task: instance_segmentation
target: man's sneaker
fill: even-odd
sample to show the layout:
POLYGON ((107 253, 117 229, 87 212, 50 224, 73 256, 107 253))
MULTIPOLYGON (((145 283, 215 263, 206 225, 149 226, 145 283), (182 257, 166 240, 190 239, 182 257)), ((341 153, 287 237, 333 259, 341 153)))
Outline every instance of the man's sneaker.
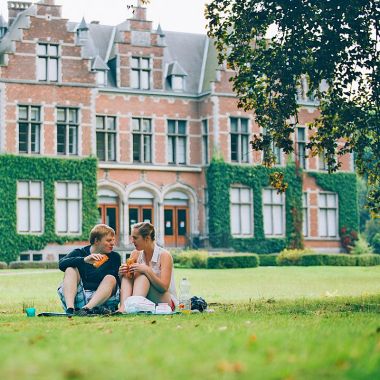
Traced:
POLYGON ((104 306, 97 306, 91 311, 95 314, 102 315, 108 315, 112 314, 112 310, 111 310, 104 306))
POLYGON ((74 315, 74 308, 67 308, 66 310, 66 314, 70 316, 74 315))
POLYGON ((77 316, 93 316, 94 314, 92 310, 86 307, 84 307, 82 308, 74 311, 74 315, 77 316))

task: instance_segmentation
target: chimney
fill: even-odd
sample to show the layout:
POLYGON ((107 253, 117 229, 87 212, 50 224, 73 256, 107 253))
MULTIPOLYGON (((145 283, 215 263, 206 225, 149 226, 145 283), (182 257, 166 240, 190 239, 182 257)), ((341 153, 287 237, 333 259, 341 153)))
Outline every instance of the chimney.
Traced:
POLYGON ((146 8, 143 7, 143 3, 141 0, 137 0, 137 5, 138 6, 134 7, 134 14, 133 19, 141 21, 146 21, 146 8))
POLYGON ((29 8, 32 4, 32 2, 26 2, 12 1, 8 1, 8 27, 10 27, 19 13, 29 8))

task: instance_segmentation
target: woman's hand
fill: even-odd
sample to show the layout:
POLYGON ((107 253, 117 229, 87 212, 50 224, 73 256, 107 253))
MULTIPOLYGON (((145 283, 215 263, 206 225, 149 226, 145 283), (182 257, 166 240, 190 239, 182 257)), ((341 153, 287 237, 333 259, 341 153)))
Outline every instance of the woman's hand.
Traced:
POLYGON ((119 268, 119 269, 118 273, 120 277, 122 277, 128 275, 129 271, 129 266, 126 264, 122 264, 119 268))
POLYGON ((147 274, 150 269, 150 267, 145 264, 139 263, 134 263, 129 266, 129 272, 133 274, 137 274, 135 273, 142 274, 147 274))

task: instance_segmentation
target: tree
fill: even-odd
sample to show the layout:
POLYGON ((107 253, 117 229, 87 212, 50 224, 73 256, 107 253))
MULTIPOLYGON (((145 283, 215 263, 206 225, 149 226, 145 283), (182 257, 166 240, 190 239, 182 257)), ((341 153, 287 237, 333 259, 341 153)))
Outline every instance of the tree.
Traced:
MULTIPOLYGON (((380 0, 353 0, 348 2, 343 0, 213 0, 206 7, 206 18, 208 22, 208 36, 214 40, 220 62, 235 70, 236 74, 230 79, 239 100, 239 106, 245 110, 254 110, 255 120, 259 126, 265 128, 266 134, 256 135, 251 143, 254 150, 269 150, 272 141, 287 153, 293 152, 292 134, 298 119, 297 91, 303 78, 307 79, 309 87, 308 95, 317 97, 321 114, 309 127, 314 131, 308 146, 310 156, 324 152, 331 173, 340 167, 338 157, 349 152, 354 152, 358 172, 367 178, 369 188, 368 203, 373 213, 380 214, 380 143, 379 100, 380 0), (337 141, 344 141, 343 145, 337 141)), ((282 185, 277 177, 277 186, 282 185)))

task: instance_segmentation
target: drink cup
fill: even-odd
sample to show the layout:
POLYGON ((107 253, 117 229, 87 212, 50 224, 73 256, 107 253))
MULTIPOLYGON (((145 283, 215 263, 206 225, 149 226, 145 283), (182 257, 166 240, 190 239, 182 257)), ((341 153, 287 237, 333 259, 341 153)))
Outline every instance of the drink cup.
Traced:
POLYGON ((30 308, 26 308, 25 311, 27 316, 30 317, 35 317, 36 313, 36 309, 33 307, 28 307, 30 308))

